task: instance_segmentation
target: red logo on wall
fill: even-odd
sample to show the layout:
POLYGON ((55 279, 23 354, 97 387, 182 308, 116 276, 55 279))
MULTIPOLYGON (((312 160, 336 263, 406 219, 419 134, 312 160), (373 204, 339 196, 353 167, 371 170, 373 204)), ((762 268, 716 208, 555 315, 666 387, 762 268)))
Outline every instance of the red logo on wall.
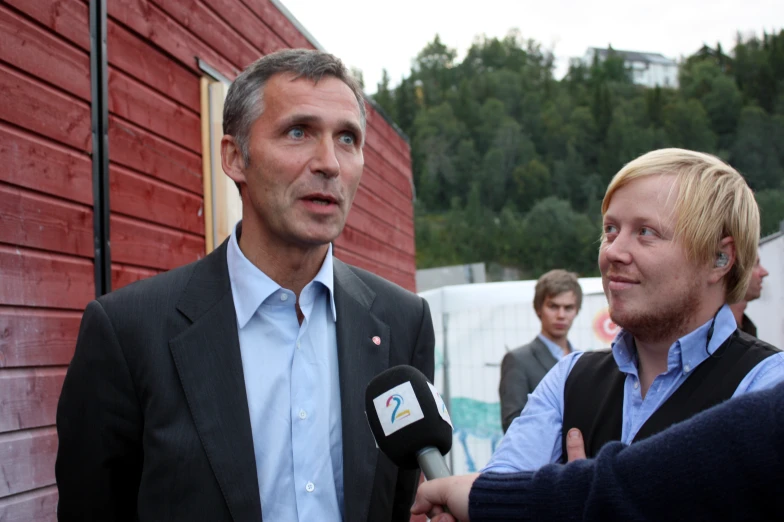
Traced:
POLYGON ((593 321, 593 328, 595 336, 601 341, 609 345, 614 339, 620 329, 611 319, 609 314, 609 310, 606 306, 598 312, 593 321))

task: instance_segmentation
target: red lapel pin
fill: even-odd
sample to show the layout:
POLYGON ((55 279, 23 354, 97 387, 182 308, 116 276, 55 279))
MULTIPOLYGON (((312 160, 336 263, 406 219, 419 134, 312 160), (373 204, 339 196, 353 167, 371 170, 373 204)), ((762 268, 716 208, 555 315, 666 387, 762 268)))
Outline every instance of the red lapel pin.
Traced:
POLYGON ((373 343, 378 346, 381 344, 381 340, 379 336, 373 336, 372 339, 373 343))

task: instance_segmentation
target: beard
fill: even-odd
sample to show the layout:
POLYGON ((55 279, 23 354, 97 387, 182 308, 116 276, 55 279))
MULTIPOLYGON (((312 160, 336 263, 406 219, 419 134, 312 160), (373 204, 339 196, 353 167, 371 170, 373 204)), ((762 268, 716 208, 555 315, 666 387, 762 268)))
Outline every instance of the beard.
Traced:
POLYGON ((641 342, 654 343, 670 339, 675 340, 688 333, 688 328, 699 306, 701 297, 699 286, 695 283, 687 287, 678 296, 673 296, 665 303, 652 308, 623 311, 619 311, 610 306, 610 316, 613 322, 630 333, 641 342))

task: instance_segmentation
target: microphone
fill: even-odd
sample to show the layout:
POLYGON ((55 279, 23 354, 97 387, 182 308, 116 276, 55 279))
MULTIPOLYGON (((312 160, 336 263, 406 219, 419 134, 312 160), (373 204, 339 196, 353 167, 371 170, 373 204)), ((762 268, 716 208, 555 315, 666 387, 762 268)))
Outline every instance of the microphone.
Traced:
POLYGON ((453 426, 444 402, 437 390, 418 369, 405 365, 400 365, 384 371, 373 378, 367 387, 365 397, 366 414, 377 445, 382 452, 398 467, 409 469, 421 468, 427 480, 452 476, 442 456, 451 450, 453 426))

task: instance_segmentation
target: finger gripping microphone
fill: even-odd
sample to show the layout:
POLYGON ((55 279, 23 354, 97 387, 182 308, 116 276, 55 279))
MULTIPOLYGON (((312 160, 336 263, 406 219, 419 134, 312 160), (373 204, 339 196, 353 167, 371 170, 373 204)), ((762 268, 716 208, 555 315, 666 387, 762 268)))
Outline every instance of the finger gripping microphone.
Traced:
POLYGON ((410 366, 400 365, 389 369, 377 375, 367 386, 365 400, 366 414, 377 445, 382 452, 398 467, 410 469, 420 468, 428 480, 451 476, 443 456, 451 450, 453 426, 443 400, 435 388, 419 370, 410 366))

